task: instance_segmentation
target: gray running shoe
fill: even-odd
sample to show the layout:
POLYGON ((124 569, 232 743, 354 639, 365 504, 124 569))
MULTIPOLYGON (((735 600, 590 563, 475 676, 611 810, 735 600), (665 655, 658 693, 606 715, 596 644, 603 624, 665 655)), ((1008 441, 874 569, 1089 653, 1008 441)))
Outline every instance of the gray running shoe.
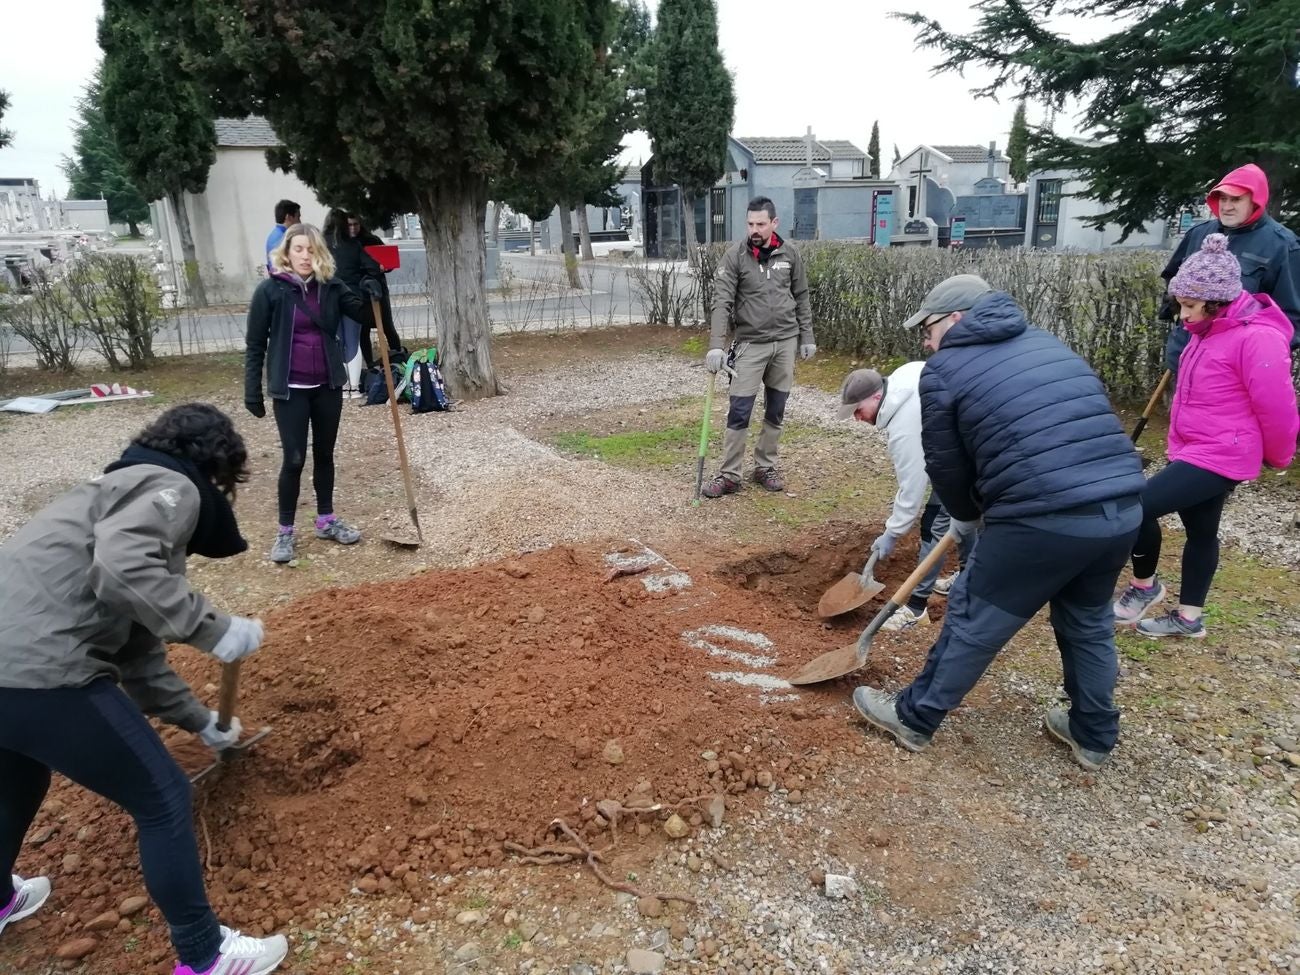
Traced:
POLYGON ((278 532, 271 549, 270 558, 272 562, 283 564, 292 561, 295 557, 295 541, 296 537, 293 532, 278 532))
POLYGON ((1135 631, 1150 638, 1179 637, 1195 639, 1204 639, 1207 633, 1202 619, 1188 620, 1175 610, 1158 617, 1140 621, 1135 631))
POLYGON ((1157 576, 1151 588, 1145 589, 1129 584, 1113 606, 1115 620, 1118 625, 1132 625, 1138 623, 1150 609, 1166 597, 1166 588, 1157 576))
POLYGON ((323 527, 317 527, 314 532, 317 538, 334 541, 346 545, 355 544, 361 540, 362 535, 360 530, 336 517, 329 522, 323 527))
POLYGON ((927 748, 931 741, 931 736, 913 730, 904 725, 897 714, 896 703, 898 695, 887 693, 871 686, 860 686, 854 692, 852 698, 854 706, 869 723, 894 737, 899 744, 910 751, 919 752, 927 748))
POLYGON ((945 596, 949 594, 958 577, 960 569, 940 578, 936 581, 933 589, 934 593, 945 596))
POLYGON ((1045 712, 1044 725, 1050 735, 1070 747, 1077 764, 1089 771, 1097 771, 1109 760, 1109 753, 1085 748, 1076 741, 1070 731, 1068 713, 1064 708, 1054 707, 1045 712))

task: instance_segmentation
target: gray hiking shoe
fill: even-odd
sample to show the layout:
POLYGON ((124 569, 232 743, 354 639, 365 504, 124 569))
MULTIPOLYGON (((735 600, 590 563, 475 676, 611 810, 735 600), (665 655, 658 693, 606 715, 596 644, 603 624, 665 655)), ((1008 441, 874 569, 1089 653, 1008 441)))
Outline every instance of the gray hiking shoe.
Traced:
POLYGON ((1115 620, 1118 625, 1133 625, 1138 623, 1150 609, 1166 597, 1166 588, 1157 576, 1152 587, 1145 589, 1129 584, 1113 606, 1115 620))
POLYGON ((751 479, 766 490, 772 492, 783 492, 786 486, 783 476, 775 467, 769 468, 756 468, 751 475, 751 479))
POLYGON ((317 538, 334 541, 346 545, 355 544, 361 540, 362 535, 359 529, 335 517, 322 527, 316 527, 315 534, 317 538))
POLYGON ((1109 752, 1098 751, 1085 748, 1074 738, 1070 730, 1068 712, 1061 707, 1052 707, 1045 713, 1044 726, 1051 736, 1070 747, 1077 764, 1089 771, 1097 771, 1109 760, 1109 752))
POLYGON ((1135 632, 1151 638, 1180 637, 1195 639, 1204 639, 1207 633, 1202 619, 1188 620, 1175 610, 1155 618, 1139 621, 1135 632))
POLYGON ((291 532, 278 532, 270 552, 270 561, 281 564, 287 563, 295 558, 295 534, 291 532))
POLYGON ((931 741, 931 736, 913 730, 904 725, 897 714, 896 703, 898 695, 887 693, 871 686, 860 686, 853 692, 852 700, 855 707, 868 723, 893 736, 901 746, 912 752, 920 752, 927 748, 931 741))

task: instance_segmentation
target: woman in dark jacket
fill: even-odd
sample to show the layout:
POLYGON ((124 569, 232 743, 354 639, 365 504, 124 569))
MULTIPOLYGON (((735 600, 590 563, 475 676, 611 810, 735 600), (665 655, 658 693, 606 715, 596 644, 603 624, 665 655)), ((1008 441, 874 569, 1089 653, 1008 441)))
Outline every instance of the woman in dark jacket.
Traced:
POLYGON ((309 438, 313 457, 313 484, 317 498, 316 537, 351 545, 361 539, 361 531, 337 518, 333 508, 334 466, 333 456, 342 410, 342 391, 347 378, 343 359, 342 322, 344 314, 359 320, 368 301, 361 295, 378 296, 378 284, 363 279, 360 291, 353 291, 336 278, 334 261, 319 229, 299 223, 288 230, 280 246, 272 254, 273 273, 257 287, 248 312, 245 371, 245 406, 255 417, 264 418, 263 371, 282 444, 283 460, 278 483, 279 528, 271 550, 271 560, 280 564, 293 560, 295 553, 294 521, 309 438))
MULTIPOLYGON (((378 262, 366 252, 362 239, 351 232, 350 223, 355 217, 343 210, 335 208, 328 212, 323 229, 324 240, 335 262, 335 277, 353 291, 364 298, 361 312, 348 314, 361 325, 360 348, 366 368, 373 369, 376 363, 370 333, 375 324, 368 291, 362 291, 367 282, 372 282, 377 290, 377 295, 382 305, 384 288, 384 274, 378 262)), ((385 332, 394 351, 401 345, 394 343, 395 333, 385 332)))

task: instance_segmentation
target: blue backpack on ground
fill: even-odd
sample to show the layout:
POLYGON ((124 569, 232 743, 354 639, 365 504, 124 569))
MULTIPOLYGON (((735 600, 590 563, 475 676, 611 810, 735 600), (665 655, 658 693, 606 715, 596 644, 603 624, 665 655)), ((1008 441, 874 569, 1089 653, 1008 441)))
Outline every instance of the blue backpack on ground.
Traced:
MULTIPOLYGON (((363 387, 365 391, 365 405, 382 405, 388 401, 388 389, 382 366, 377 366, 367 371, 363 379, 363 387)), ((393 385, 399 402, 402 396, 403 372, 398 366, 391 367, 393 385)))

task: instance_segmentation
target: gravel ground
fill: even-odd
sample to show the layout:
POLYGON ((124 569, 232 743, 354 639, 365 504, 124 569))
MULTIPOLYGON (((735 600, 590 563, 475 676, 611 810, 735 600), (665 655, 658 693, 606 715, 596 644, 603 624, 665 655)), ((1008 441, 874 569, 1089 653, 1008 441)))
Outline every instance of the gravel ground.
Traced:
MULTIPOLYGON (((568 973, 669 972, 1087 972, 1300 974, 1300 703, 1300 633, 1292 603, 1260 606, 1209 641, 1127 657, 1120 689, 1125 735, 1114 762, 1098 775, 1082 774, 1039 731, 1039 714, 1059 693, 1049 629, 1037 620, 1018 638, 924 756, 911 756, 866 731, 856 754, 832 756, 826 772, 797 802, 775 791, 763 812, 684 841, 645 844, 618 863, 645 885, 689 892, 701 906, 647 908, 605 889, 579 867, 515 868, 442 879, 442 895, 410 917, 387 917, 382 903, 359 898, 295 942, 299 951, 338 950, 341 972, 568 973), (818 871, 855 877, 857 893, 830 900, 808 878, 818 871)), ((459 564, 561 541, 625 535, 720 544, 736 515, 726 506, 686 507, 680 472, 660 478, 565 456, 521 432, 547 418, 667 404, 703 388, 699 366, 676 357, 642 354, 512 376, 509 395, 445 416, 407 418, 430 563, 459 564)), ((60 489, 100 469, 159 405, 118 404, 39 417, 0 417, 0 539, 60 489)), ((1242 486, 1226 509, 1224 542, 1254 556, 1294 593, 1300 536, 1286 527, 1297 498, 1269 483, 1242 486)), ((386 410, 349 412, 339 452, 346 468, 341 484, 367 513, 404 510, 400 484, 361 504, 367 457, 390 466, 386 410)), ((239 504, 256 531, 266 530, 277 447, 273 425, 242 419, 259 471, 239 504)), ((834 396, 800 387, 791 399, 791 417, 830 428, 834 396)), ((859 424, 848 427, 869 469, 888 470, 882 439, 859 424)), ((216 566, 204 566, 201 577, 229 587, 216 566)), ((387 554, 390 576, 409 564, 387 554)))

